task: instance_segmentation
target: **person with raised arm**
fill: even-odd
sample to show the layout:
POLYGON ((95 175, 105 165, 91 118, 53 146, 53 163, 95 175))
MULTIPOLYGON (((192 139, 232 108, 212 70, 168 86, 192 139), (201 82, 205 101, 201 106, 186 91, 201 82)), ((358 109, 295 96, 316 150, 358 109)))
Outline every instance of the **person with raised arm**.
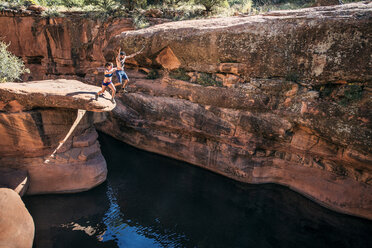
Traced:
POLYGON ((118 81, 115 85, 115 86, 119 86, 122 85, 123 92, 125 93, 127 92, 125 89, 129 81, 129 79, 127 75, 124 70, 125 59, 134 57, 142 52, 144 48, 144 45, 141 50, 137 52, 130 55, 126 55, 126 53, 119 48, 118 53, 118 55, 116 59, 117 68, 116 73, 118 80, 118 81), (123 82, 124 79, 124 84, 123 82))
POLYGON ((101 96, 103 94, 107 87, 108 87, 111 89, 112 93, 112 100, 111 98, 112 103, 115 103, 115 99, 114 99, 116 91, 116 89, 112 82, 112 77, 114 72, 118 69, 113 67, 113 63, 109 62, 105 64, 104 79, 102 83, 102 89, 97 93, 96 93, 95 97, 96 101, 100 95, 101 96))

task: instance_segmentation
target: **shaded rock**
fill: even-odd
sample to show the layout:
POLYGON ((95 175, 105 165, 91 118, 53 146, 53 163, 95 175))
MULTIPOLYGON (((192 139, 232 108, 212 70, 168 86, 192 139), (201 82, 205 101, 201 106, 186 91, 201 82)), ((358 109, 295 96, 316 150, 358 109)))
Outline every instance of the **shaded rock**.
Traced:
POLYGON ((75 192, 87 190, 105 181, 107 173, 106 163, 101 153, 97 140, 98 135, 93 127, 93 120, 92 113, 87 113, 83 118, 70 138, 62 147, 58 152, 55 159, 50 159, 49 155, 50 155, 67 133, 76 117, 76 110, 70 109, 40 109, 14 113, 0 113, 0 129, 1 133, 0 146, 0 168, 11 168, 27 171, 30 179, 30 183, 27 194, 50 193, 58 193, 75 192), (49 159, 51 163, 45 164, 45 159, 49 159), (78 141, 74 145, 74 141, 78 141))
POLYGON ((18 112, 40 107, 54 107, 59 108, 82 109, 99 112, 112 110, 115 106, 110 100, 109 93, 105 91, 104 97, 100 97, 95 101, 95 94, 101 89, 98 87, 90 85, 74 80, 56 79, 58 80, 49 80, 20 83, 2 83, 0 86, 0 102, 1 110, 9 112, 18 112))
POLYGON ((9 188, 13 190, 21 196, 27 191, 29 184, 29 179, 27 171, 22 170, 18 170, 7 168, 0 167, 0 176, 1 174, 0 181, 0 188, 9 188))
POLYGON ((88 190, 100 184, 106 180, 107 174, 107 169, 106 162, 100 151, 95 150, 96 154, 85 161, 83 161, 77 158, 71 161, 71 157, 67 157, 65 161, 53 161, 45 165, 43 160, 34 161, 24 166, 28 171, 30 175, 31 181, 27 194, 67 193, 74 193, 88 190))
POLYGON ((26 208, 19 195, 14 191, 10 189, 4 188, 0 188, 0 247, 6 247, 23 248, 32 247, 34 236, 35 229, 33 220, 31 216, 26 208))
POLYGON ((93 129, 89 129, 81 135, 77 136, 74 137, 73 142, 73 147, 88 147, 95 143, 98 137, 98 136, 97 132, 93 129))
MULTIPOLYGON (((192 93, 190 100, 173 98, 176 85, 172 87, 163 83, 147 85, 137 80, 137 88, 131 92, 147 89, 148 93, 133 93, 122 95, 117 107, 109 115, 107 121, 97 125, 100 130, 136 147, 191 163, 242 182, 255 183, 279 183, 299 192, 325 206, 337 211, 372 219, 372 181, 371 154, 366 151, 361 153, 370 155, 359 160, 348 158, 341 152, 346 148, 340 143, 343 137, 333 137, 338 143, 330 141, 334 132, 321 135, 316 133, 314 124, 307 123, 307 127, 298 128, 299 124, 291 114, 278 110, 272 113, 253 112, 204 104, 192 103, 198 99, 199 94, 203 94, 206 100, 214 101, 212 93, 204 92, 192 93)), ((370 142, 366 138, 353 136, 359 142, 370 142)), ((226 105, 230 99, 226 98, 221 104, 226 105)), ((218 88, 221 92, 231 90, 218 88)), ((356 151, 350 144, 349 149, 356 151)), ((178 92, 183 92, 180 87, 178 92)), ((357 124, 353 129, 358 129, 357 124)), ((355 156, 361 158, 361 154, 355 156)))

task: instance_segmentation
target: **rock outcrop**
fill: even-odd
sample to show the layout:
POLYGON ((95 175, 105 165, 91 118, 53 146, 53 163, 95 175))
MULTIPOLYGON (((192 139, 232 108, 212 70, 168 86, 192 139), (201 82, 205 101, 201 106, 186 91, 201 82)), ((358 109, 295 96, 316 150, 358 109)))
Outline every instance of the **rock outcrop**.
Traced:
POLYGON ((179 22, 160 25, 141 30, 124 33, 112 39, 105 51, 106 57, 113 56, 112 49, 120 45, 125 51, 137 46, 146 45, 145 52, 137 57, 135 63, 149 71, 159 70, 160 79, 148 79, 141 73, 129 72, 129 77, 135 82, 130 85, 130 93, 119 97, 118 105, 109 115, 107 121, 99 125, 100 130, 137 147, 189 162, 240 181, 251 183, 278 183, 289 187, 324 205, 337 211, 372 219, 372 172, 371 59, 372 3, 366 2, 333 7, 313 8, 295 11, 280 11, 254 16, 179 22))
POLYGON ((178 59, 180 67, 188 71, 195 71, 213 73, 226 73, 238 75, 247 81, 251 78, 286 77, 295 77, 303 82, 318 84, 341 80, 352 81, 364 81, 372 79, 371 70, 371 57, 372 49, 369 45, 372 33, 371 18, 371 2, 365 2, 338 6, 304 9, 293 11, 282 11, 270 12, 266 14, 246 17, 233 17, 217 19, 196 20, 163 24, 131 32, 125 32, 113 38, 105 50, 107 58, 114 55, 111 50, 119 46, 130 53, 142 45, 146 46, 144 52, 136 58, 139 64, 143 66, 158 67, 162 65, 157 57, 166 49, 170 61, 178 59))
POLYGON ((98 17, 87 18, 83 13, 65 13, 63 17, 46 17, 36 13, 16 13, 8 11, 2 11, 0 14, 0 36, 3 41, 10 43, 9 50, 16 55, 20 57, 25 61, 26 67, 30 69, 31 74, 25 75, 23 79, 30 80, 37 80, 60 77, 69 77, 81 79, 94 68, 103 66, 105 60, 100 49, 107 45, 108 40, 115 35, 119 34, 124 31, 133 29, 132 19, 128 18, 110 18, 106 20, 98 17))
POLYGON ((30 179, 30 184, 26 194, 77 192, 89 189, 103 182, 106 178, 107 172, 106 163, 101 153, 97 139, 98 135, 93 127, 93 113, 89 112, 85 115, 72 135, 57 153, 55 158, 48 164, 43 163, 63 139, 69 130, 77 115, 77 109, 83 109, 100 112, 111 110, 116 106, 109 101, 111 97, 108 92, 97 100, 94 100, 94 93, 99 91, 98 87, 83 84, 74 80, 61 80, 19 83, 6 83, 0 85, 1 94, 0 99, 1 110, 0 115, 0 167, 16 169, 27 171, 30 179))
POLYGON ((4 83, 0 84, 0 111, 14 112, 25 111, 41 107, 46 108, 57 108, 78 109, 82 109, 95 112, 110 111, 114 108, 110 97, 106 97, 95 100, 95 95, 100 89, 94 86, 85 84, 76 80, 56 79, 58 80, 47 80, 22 83, 4 83))
POLYGON ((25 248, 31 248, 33 243, 35 229, 33 220, 31 216, 25 206, 20 197, 17 193, 10 189, 4 188, 0 188, 0 247, 25 248))
MULTIPOLYGON (((38 10, 18 10, 6 9, 0 11, 0 36, 1 40, 9 44, 8 50, 24 60, 26 67, 30 69, 31 73, 23 76, 26 81, 61 78, 76 79, 86 82, 92 83, 96 72, 96 67, 102 67, 106 62, 101 49, 106 46, 109 40, 122 32, 135 29, 132 18, 126 17, 104 17, 97 13, 67 12, 58 17, 49 16, 40 14, 38 10)), ((165 19, 147 17, 149 25, 153 25, 170 21, 165 19)), ((95 82, 99 84, 101 80, 95 82)))

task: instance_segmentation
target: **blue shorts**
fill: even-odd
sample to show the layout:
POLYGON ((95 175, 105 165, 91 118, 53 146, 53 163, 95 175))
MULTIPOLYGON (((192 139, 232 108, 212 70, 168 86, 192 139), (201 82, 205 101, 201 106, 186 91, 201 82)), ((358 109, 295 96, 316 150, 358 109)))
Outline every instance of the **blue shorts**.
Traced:
POLYGON ((108 86, 113 82, 109 81, 111 82, 106 82, 106 84, 103 80, 102 85, 107 86, 108 86))
POLYGON ((119 82, 122 83, 122 79, 124 78, 124 80, 128 80, 128 77, 126 73, 122 70, 117 70, 116 73, 117 77, 119 82))

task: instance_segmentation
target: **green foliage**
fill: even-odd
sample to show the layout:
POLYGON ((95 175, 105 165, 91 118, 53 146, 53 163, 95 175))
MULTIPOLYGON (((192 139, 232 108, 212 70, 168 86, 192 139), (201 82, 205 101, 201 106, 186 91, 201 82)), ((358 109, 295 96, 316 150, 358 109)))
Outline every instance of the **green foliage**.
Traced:
POLYGON ((231 0, 229 1, 228 1, 230 8, 235 9, 233 10, 238 11, 242 13, 249 13, 251 11, 252 7, 252 0, 231 0))
POLYGON ((11 81, 20 80, 20 76, 24 73, 30 73, 29 69, 25 68, 23 61, 8 51, 7 49, 9 45, 5 44, 5 43, 0 41, 0 82, 11 81))
POLYGON ((202 72, 198 78, 197 77, 196 83, 203 86, 215 86, 222 87, 222 82, 214 80, 211 74, 202 72))
POLYGON ((189 75, 187 75, 187 73, 184 69, 180 68, 181 69, 172 70, 169 74, 169 76, 175 79, 186 81, 189 81, 191 79, 189 75))
POLYGON ((137 8, 145 8, 148 4, 146 0, 117 0, 120 4, 125 6, 125 8, 129 10, 133 10, 137 8))
POLYGON ((41 16, 46 17, 63 17, 64 15, 63 13, 59 12, 56 8, 52 7, 53 8, 49 8, 42 12, 41 15, 41 16))
POLYGON ((118 1, 112 0, 85 0, 85 4, 90 4, 96 6, 97 6, 103 10, 108 12, 112 12, 116 7, 117 9, 118 1))
POLYGON ((134 27, 136 27, 136 29, 140 29, 148 27, 150 25, 147 20, 145 16, 139 13, 135 13, 132 15, 132 19, 134 27))
MULTIPOLYGON (((69 8, 74 7, 83 7, 85 5, 85 1, 83 0, 58 0, 62 3, 61 4, 69 8)), ((51 6, 53 5, 48 5, 51 6)), ((52 0, 48 0, 50 1, 52 0)))
POLYGON ((197 4, 200 4, 204 6, 206 11, 209 12, 211 12, 213 7, 218 6, 225 2, 224 0, 195 0, 196 5, 197 4))

